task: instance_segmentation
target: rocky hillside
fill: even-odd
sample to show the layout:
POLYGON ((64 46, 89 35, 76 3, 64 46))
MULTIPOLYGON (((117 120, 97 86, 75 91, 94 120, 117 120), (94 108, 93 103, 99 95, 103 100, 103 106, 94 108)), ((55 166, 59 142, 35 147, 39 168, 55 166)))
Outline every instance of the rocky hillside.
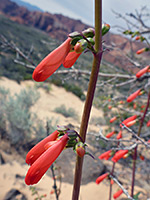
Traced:
MULTIPOLYGON (((12 20, 21 24, 24 24, 41 30, 49 34, 51 38, 58 39, 61 41, 65 40, 68 34, 69 33, 75 31, 81 31, 89 27, 89 26, 83 23, 79 20, 75 20, 68 17, 66 17, 60 14, 53 14, 46 12, 34 11, 30 11, 26 8, 21 6, 19 6, 15 3, 10 1, 11 0, 0 0, 0 13, 6 16, 12 20)), ((131 49, 135 52, 139 49, 143 47, 143 44, 134 41, 131 47, 131 41, 123 36, 110 33, 109 34, 108 33, 104 39, 106 45, 107 44, 106 48, 110 50, 109 53, 104 53, 103 58, 108 63, 109 63, 114 66, 117 66, 124 69, 124 70, 128 70, 133 68, 133 63, 128 60, 126 56, 126 54, 130 54, 131 53, 131 49), (113 49, 109 47, 113 45, 113 49)), ((146 59, 149 57, 149 53, 148 53, 144 55, 146 59)), ((134 60, 141 58, 139 55, 137 58, 132 56, 134 60)), ((145 58, 142 55, 143 59, 145 58)))
POLYGON ((87 25, 86 25, 79 20, 77 20, 71 19, 60 14, 54 14, 54 15, 47 12, 33 11, 32 12, 26 9, 25 7, 19 6, 15 3, 8 0, 1 0, 0 3, 0 12, 4 14, 14 21, 19 22, 17 23, 33 26, 46 32, 52 37, 55 38, 62 40, 64 40, 68 34, 68 33, 72 32, 76 30, 80 31, 85 29, 89 26, 87 25))

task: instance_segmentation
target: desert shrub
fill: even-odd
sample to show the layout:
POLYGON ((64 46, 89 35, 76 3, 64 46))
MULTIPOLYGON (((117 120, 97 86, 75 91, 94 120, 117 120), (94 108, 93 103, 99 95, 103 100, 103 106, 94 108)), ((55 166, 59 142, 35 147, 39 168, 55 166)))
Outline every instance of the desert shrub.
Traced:
POLYGON ((60 87, 60 86, 65 88, 67 92, 68 91, 71 92, 81 99, 81 100, 85 100, 85 95, 82 89, 82 88, 77 85, 72 83, 71 85, 71 83, 61 82, 63 81, 58 78, 54 79, 51 79, 51 82, 56 85, 60 87))
POLYGON ((4 89, 6 88, 0 87, 0 134, 2 138, 3 138, 6 131, 6 116, 5 112, 6 102, 9 94, 9 90, 4 89))
POLYGON ((25 89, 20 92, 21 93, 14 95, 16 96, 9 96, 7 103, 5 107, 6 116, 8 123, 9 129, 8 131, 10 139, 13 145, 23 141, 27 139, 27 140, 31 137, 31 133, 33 129, 34 118, 36 118, 35 115, 32 114, 30 110, 31 107, 34 103, 39 98, 39 94, 34 90, 30 88, 26 90, 25 89))
POLYGON ((63 116, 67 118, 67 117, 71 117, 75 119, 77 118, 77 114, 75 110, 73 108, 69 108, 67 109, 65 105, 61 105, 61 106, 54 109, 55 112, 58 113, 62 114, 63 116))
POLYGON ((40 83, 36 83, 35 86, 37 88, 43 88, 48 94, 51 90, 51 86, 50 83, 42 82, 40 83))
POLYGON ((56 128, 58 121, 54 122, 54 120, 48 119, 46 119, 47 123, 46 125, 42 120, 41 121, 38 117, 36 113, 31 112, 31 109, 30 109, 39 98, 40 96, 38 92, 35 89, 31 88, 21 90, 20 93, 16 94, 12 96, 9 91, 2 87, 0 87, 0 114, 1 112, 0 119, 0 133, 2 137, 8 137, 12 145, 14 145, 17 147, 30 143, 31 143, 33 140, 35 144, 48 135, 53 132, 56 128))

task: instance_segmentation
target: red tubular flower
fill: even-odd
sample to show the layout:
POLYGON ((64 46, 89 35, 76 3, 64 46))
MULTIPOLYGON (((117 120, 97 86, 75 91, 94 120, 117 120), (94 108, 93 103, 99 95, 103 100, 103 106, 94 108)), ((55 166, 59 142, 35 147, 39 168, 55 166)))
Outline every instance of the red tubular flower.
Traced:
MULTIPOLYGON (((122 123, 125 125, 129 122, 135 120, 137 117, 137 115, 133 115, 135 116, 132 116, 124 120, 122 123)), ((120 124, 120 127, 122 127, 122 124, 120 124)))
POLYGON ((41 156, 41 154, 44 154, 42 153, 46 151, 46 150, 44 146, 45 144, 51 141, 55 141, 56 140, 59 133, 57 130, 55 131, 47 137, 34 146, 28 153, 26 157, 26 163, 30 165, 32 165, 35 161, 35 160, 41 156))
POLYGON ((123 192, 122 188, 121 190, 118 190, 113 196, 114 199, 117 199, 123 192))
POLYGON ((100 176, 96 179, 96 184, 98 184, 104 180, 104 179, 108 177, 109 173, 106 173, 100 176))
POLYGON ((146 51, 146 48, 143 48, 139 50, 135 53, 137 54, 141 54, 146 51))
POLYGON ((130 127, 134 125, 137 121, 138 120, 134 120, 132 121, 131 121, 127 123, 126 124, 127 127, 130 127))
POLYGON ((133 93, 127 98, 127 102, 131 102, 140 94, 141 90, 142 89, 138 89, 137 91, 133 93))
POLYGON ((37 183, 42 177, 46 172, 48 169, 57 158, 60 154, 66 145, 68 140, 68 136, 66 134, 53 145, 42 154, 30 167, 26 175, 25 179, 25 183, 28 185, 32 185, 37 183))
POLYGON ((71 50, 71 46, 70 41, 71 43, 71 38, 69 38, 57 48, 53 51, 46 57, 45 57, 35 69, 32 76, 35 81, 40 82, 44 81, 55 72, 58 68, 63 62, 65 59, 65 58, 70 51, 71 50))
POLYGON ((117 151, 112 159, 113 162, 117 162, 119 159, 123 158, 124 155, 128 153, 128 150, 121 150, 117 151))
POLYGON ((122 132, 121 129, 116 138, 119 139, 123 138, 122 137, 122 132))
POLYGON ((115 133, 115 131, 113 131, 109 133, 106 135, 106 138, 108 138, 112 137, 115 133))
POLYGON ((69 52, 67 56, 66 56, 64 61, 62 62, 64 63, 62 63, 65 68, 70 68, 72 65, 73 67, 73 65, 81 54, 82 53, 76 53, 74 50, 73 52, 69 52))
POLYGON ((111 157, 111 150, 107 150, 109 151, 105 152, 98 157, 100 159, 104 159, 110 157, 111 157))
POLYGON ((150 120, 149 120, 146 125, 147 125, 148 128, 150 125, 150 120))
POLYGON ((136 73, 136 77, 139 78, 143 75, 148 72, 150 66, 146 66, 146 67, 142 69, 138 72, 136 73))
POLYGON ((117 121, 117 117, 116 116, 110 119, 110 123, 113 123, 116 119, 117 121))

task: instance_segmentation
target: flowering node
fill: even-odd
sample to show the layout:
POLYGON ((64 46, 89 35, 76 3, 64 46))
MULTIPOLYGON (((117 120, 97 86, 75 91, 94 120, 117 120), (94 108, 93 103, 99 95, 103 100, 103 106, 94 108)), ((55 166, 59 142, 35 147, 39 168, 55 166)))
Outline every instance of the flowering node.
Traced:
POLYGON ((102 27, 102 36, 104 36, 110 29, 110 25, 108 24, 103 24, 102 27))

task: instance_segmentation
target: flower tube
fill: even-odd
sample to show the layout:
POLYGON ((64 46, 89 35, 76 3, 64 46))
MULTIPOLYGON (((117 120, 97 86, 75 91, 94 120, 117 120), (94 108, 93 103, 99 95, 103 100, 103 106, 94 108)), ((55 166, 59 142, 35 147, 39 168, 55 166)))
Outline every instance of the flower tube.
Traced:
POLYGON ((142 89, 138 89, 137 91, 133 93, 127 98, 127 102, 131 102, 140 94, 141 90, 142 89))
POLYGON ((25 179, 25 183, 28 185, 32 185, 38 183, 39 181, 46 172, 48 169, 57 158, 63 150, 67 143, 68 139, 68 137, 66 133, 62 138, 57 141, 57 143, 56 143, 49 148, 33 163, 30 167, 26 175, 25 179))
POLYGON ((35 81, 40 82, 44 81, 52 75, 59 67, 63 62, 65 59, 65 58, 70 51, 71 49, 71 38, 67 38, 69 39, 66 39, 64 43, 63 43, 57 48, 44 58, 35 69, 32 76, 35 81))
POLYGON ((26 157, 26 163, 30 165, 32 165, 38 157, 40 157, 41 154, 43 154, 43 152, 47 150, 45 149, 44 145, 51 141, 55 141, 57 138, 59 133, 57 130, 55 131, 47 137, 34 146, 28 153, 26 157))
POLYGON ((106 173, 100 176, 96 179, 96 184, 98 184, 104 180, 104 179, 108 177, 109 173, 106 173))

